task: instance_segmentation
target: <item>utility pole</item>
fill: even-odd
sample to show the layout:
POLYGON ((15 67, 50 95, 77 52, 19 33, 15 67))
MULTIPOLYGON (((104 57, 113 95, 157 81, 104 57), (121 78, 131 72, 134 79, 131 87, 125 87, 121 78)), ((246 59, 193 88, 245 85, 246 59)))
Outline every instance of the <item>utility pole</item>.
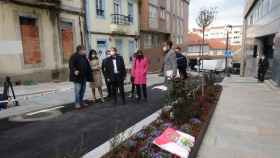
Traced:
POLYGON ((228 59, 229 51, 228 53, 229 49, 229 34, 232 30, 232 25, 227 25, 226 28, 226 37, 227 35, 226 40, 226 45, 225 60, 225 72, 228 77, 230 77, 230 75, 228 65, 228 59))

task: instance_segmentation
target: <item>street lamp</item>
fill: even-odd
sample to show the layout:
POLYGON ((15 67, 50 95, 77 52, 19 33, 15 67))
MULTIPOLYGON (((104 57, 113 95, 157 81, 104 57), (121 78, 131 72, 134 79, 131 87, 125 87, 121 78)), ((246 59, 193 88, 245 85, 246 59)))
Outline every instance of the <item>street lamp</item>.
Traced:
POLYGON ((225 27, 226 35, 226 45, 225 60, 225 71, 227 76, 229 77, 230 75, 228 65, 228 58, 229 52, 228 54, 229 48, 229 34, 232 30, 232 25, 228 25, 225 27))

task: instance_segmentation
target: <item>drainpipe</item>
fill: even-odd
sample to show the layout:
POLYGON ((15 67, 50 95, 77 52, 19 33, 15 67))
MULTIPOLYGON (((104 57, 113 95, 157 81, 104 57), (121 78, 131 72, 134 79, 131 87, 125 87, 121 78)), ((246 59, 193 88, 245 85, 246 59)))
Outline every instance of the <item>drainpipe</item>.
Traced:
POLYGON ((84 37, 85 41, 84 46, 85 44, 86 49, 89 49, 87 50, 91 49, 91 47, 89 41, 90 37, 89 36, 89 32, 88 25, 89 27, 89 22, 88 17, 89 19, 88 4, 88 0, 83 0, 82 9, 84 17, 83 26, 84 24, 84 37))
POLYGON ((243 26, 242 37, 242 41, 241 56, 241 60, 240 75, 241 77, 245 77, 246 61, 246 41, 247 35, 246 37, 247 27, 247 21, 245 18, 243 21, 243 26))
POLYGON ((61 44, 60 38, 61 40, 60 33, 60 9, 59 7, 61 6, 58 6, 48 11, 53 12, 54 12, 53 15, 54 20, 53 23, 54 28, 58 29, 53 31, 53 35, 54 41, 53 40, 54 52, 55 68, 55 69, 52 73, 52 79, 58 79, 59 77, 59 71, 60 57, 61 53, 60 42, 61 44))

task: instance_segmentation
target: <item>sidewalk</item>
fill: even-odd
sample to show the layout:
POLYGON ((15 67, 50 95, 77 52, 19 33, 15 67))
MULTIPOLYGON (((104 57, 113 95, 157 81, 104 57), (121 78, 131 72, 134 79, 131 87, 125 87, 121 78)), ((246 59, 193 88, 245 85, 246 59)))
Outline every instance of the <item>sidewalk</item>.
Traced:
POLYGON ((234 76, 233 77, 224 79, 223 86, 224 90, 223 91, 218 105, 208 129, 198 155, 198 158, 274 158, 279 158, 280 152, 280 99, 280 92, 274 90, 269 86, 265 84, 257 83, 257 80, 250 78, 242 78, 234 76))
MULTIPOLYGON (((19 101, 20 106, 16 107, 8 108, 10 109, 0 111, 0 119, 6 118, 12 116, 19 115, 44 109, 58 106, 63 105, 74 103, 74 98, 73 83, 69 82, 65 82, 57 83, 49 82, 51 83, 42 83, 37 85, 27 86, 18 86, 14 87, 17 98, 19 101)), ((154 85, 152 84, 163 82, 163 78, 158 76, 157 74, 148 74, 148 85, 154 85)), ((88 85, 85 96, 85 99, 88 99, 92 97, 91 91, 88 85)), ((130 90, 130 84, 125 86, 126 91, 130 90)), ((127 77, 126 83, 130 82, 129 81, 129 77, 127 77)), ((105 84, 104 84, 102 89, 106 90, 105 84)), ((104 90, 104 97, 108 94, 104 90)), ((2 88, 0 88, 0 92, 2 92, 2 88)))

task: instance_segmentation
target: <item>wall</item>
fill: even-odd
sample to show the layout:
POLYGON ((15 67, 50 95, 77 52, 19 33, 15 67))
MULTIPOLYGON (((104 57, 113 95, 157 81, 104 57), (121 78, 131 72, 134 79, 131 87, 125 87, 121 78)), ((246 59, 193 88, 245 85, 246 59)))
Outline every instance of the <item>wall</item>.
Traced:
MULTIPOLYGON (((12 3, 0 3, 0 48, 0 73, 2 76, 9 75, 18 80, 25 80, 48 81, 52 80, 52 74, 54 70, 59 69, 57 70, 68 68, 67 64, 62 62, 62 51, 61 51, 59 30, 57 22, 57 18, 56 14, 47 9, 42 9, 29 6, 25 5, 19 5, 12 3), (23 59, 23 54, 21 36, 21 32, 19 22, 19 16, 27 16, 33 17, 37 19, 37 25, 39 29, 40 48, 42 60, 40 64, 32 65, 28 65, 24 64, 23 59)), ((73 32, 74 34, 74 45, 77 45, 81 43, 79 17, 78 15, 70 14, 65 12, 61 12, 60 16, 62 20, 67 21, 73 22, 74 28, 73 32)), ((76 5, 78 1, 76 0, 72 3, 76 5)))
MULTIPOLYGON (((257 13, 256 9, 256 5, 252 7, 246 7, 245 12, 244 22, 243 26, 245 30, 243 41, 242 70, 242 75, 249 76, 255 76, 257 73, 257 66, 258 68, 257 62, 258 58, 254 57, 254 47, 258 48, 257 49, 257 55, 261 55, 262 54, 262 50, 264 43, 263 38, 270 36, 272 36, 278 32, 279 32, 280 20, 280 1, 278 0, 272 0, 263 2, 270 2, 268 6, 264 7, 265 10, 260 11, 263 13, 256 16, 254 15, 257 13), (250 11, 247 9, 251 8, 251 10, 250 11)), ((277 62, 273 62, 277 64, 271 64, 273 70, 274 68, 275 70, 274 66, 278 66, 277 62)), ((247 3, 253 4, 253 2, 253 1, 249 2, 247 3)), ((277 58, 277 54, 275 54, 276 56, 275 57, 277 58)), ((259 1, 254 1, 257 2, 261 2, 259 1)), ((258 4, 259 3, 254 3, 254 4, 258 4)))
POLYGON ((149 62, 149 72, 160 72, 161 67, 163 62, 164 54, 162 50, 160 49, 162 48, 153 48, 149 49, 145 49, 144 51, 144 55, 148 58, 149 62))

